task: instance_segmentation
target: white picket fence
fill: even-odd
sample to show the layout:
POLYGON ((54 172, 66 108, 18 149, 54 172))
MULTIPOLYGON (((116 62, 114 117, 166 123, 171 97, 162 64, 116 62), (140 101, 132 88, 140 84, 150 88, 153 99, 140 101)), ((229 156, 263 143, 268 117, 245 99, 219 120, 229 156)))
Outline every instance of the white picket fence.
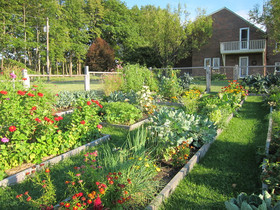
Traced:
POLYGON ((90 89, 90 74, 97 75, 115 74, 120 74, 120 72, 90 72, 88 66, 85 66, 84 70, 84 74, 78 75, 29 75, 26 69, 23 69, 22 72, 23 78, 25 78, 26 79, 22 81, 25 88, 30 88, 30 78, 33 77, 49 77, 47 78, 54 77, 84 77, 84 89, 85 91, 89 91, 90 89))

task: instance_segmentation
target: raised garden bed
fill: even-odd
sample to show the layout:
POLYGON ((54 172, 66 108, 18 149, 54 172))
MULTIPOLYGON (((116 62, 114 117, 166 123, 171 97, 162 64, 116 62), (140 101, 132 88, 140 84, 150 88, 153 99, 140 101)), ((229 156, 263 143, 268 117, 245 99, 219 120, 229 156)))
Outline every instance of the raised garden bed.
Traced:
POLYGON ((79 147, 69 151, 65 153, 47 160, 42 162, 42 163, 35 165, 6 178, 0 181, 0 186, 4 187, 7 186, 18 183, 22 182, 27 176, 36 172, 42 169, 44 165, 53 165, 59 162, 65 160, 63 159, 68 158, 81 152, 89 148, 97 145, 109 139, 110 137, 110 135, 104 135, 104 136, 98 139, 79 147))
MULTIPOLYGON (((222 132, 222 129, 218 129, 217 134, 213 141, 210 143, 204 144, 192 157, 185 166, 183 166, 161 191, 145 209, 154 210, 158 209, 162 202, 170 196, 176 188, 180 181, 193 169, 194 165, 200 161, 205 155, 209 149, 211 145, 215 140, 222 132)), ((233 118, 234 114, 231 114, 227 119, 227 124, 233 118)), ((241 106, 244 102, 244 100, 243 99, 240 103, 241 106)), ((238 111, 238 110, 239 109, 235 110, 238 111)))

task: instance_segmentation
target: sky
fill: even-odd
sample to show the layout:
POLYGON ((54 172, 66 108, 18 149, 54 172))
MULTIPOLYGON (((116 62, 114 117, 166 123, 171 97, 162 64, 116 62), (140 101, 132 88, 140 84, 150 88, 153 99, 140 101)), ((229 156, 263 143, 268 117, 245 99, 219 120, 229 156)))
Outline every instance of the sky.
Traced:
POLYGON ((166 8, 166 7, 168 3, 171 7, 172 8, 176 8, 180 2, 181 5, 186 5, 186 8, 190 15, 189 17, 192 19, 196 16, 196 9, 198 8, 205 9, 207 15, 217 11, 222 8, 226 7, 234 12, 238 14, 247 20, 248 20, 248 14, 249 10, 253 9, 256 4, 262 6, 265 0, 123 0, 129 8, 134 7, 132 6, 136 5, 140 8, 142 6, 149 5, 153 5, 157 7, 159 6, 162 8, 166 8))

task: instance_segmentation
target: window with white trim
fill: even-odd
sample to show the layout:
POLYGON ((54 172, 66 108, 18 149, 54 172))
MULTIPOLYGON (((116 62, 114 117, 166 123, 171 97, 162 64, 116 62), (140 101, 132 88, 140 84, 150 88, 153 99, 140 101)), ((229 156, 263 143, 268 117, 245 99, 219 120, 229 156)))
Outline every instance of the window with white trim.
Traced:
POLYGON ((275 71, 280 71, 280 62, 275 62, 275 71))
POLYGON ((204 68, 205 70, 207 66, 210 65, 211 67, 211 58, 204 58, 204 68))
POLYGON ((220 58, 213 58, 213 67, 212 65, 213 69, 219 69, 220 67, 220 58))

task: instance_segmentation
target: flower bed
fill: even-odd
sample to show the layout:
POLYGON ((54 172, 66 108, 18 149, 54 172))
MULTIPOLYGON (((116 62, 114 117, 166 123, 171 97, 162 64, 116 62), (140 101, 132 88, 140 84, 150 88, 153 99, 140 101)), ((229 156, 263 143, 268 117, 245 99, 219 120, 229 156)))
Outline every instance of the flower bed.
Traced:
POLYGON ((20 83, 14 88, 8 85, 2 84, 0 94, 0 121, 2 126, 0 128, 0 137, 1 141, 0 150, 1 154, 0 169, 0 180, 6 176, 5 171, 25 163, 30 163, 37 164, 41 162, 44 157, 53 156, 64 153, 70 149, 83 145, 91 140, 99 137, 101 125, 99 126, 100 118, 97 114, 97 110, 101 106, 98 101, 93 100, 89 101, 81 99, 77 101, 77 108, 70 114, 63 117, 54 115, 55 111, 53 107, 52 95, 44 91, 42 87, 35 85, 31 88, 25 90, 20 83))

